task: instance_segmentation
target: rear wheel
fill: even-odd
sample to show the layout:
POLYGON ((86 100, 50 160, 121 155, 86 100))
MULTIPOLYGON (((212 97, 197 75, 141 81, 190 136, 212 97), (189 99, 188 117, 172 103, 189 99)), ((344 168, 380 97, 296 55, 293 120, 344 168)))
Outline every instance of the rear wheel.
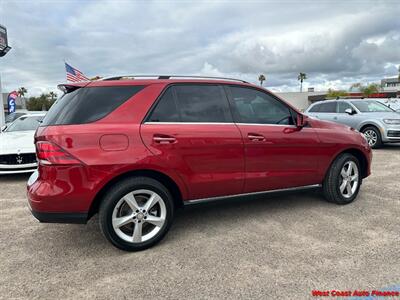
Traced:
POLYGON ((121 249, 129 251, 135 251, 147 249, 160 241, 165 235, 171 226, 174 213, 174 207, 171 195, 167 189, 159 182, 153 179, 144 177, 138 177, 134 178, 129 178, 119 182, 108 191, 104 198, 100 207, 99 220, 101 229, 104 235, 112 244, 121 249))
POLYGON ((377 149, 375 148, 380 148, 382 145, 382 140, 380 132, 376 127, 372 126, 368 126, 362 130, 362 132, 366 138, 368 142, 371 147, 372 148, 377 149))
POLYGON ((323 190, 325 198, 330 202, 338 204, 348 204, 355 200, 358 194, 362 182, 360 165, 358 159, 352 155, 347 153, 344 153, 337 157, 330 167, 323 184, 323 190))

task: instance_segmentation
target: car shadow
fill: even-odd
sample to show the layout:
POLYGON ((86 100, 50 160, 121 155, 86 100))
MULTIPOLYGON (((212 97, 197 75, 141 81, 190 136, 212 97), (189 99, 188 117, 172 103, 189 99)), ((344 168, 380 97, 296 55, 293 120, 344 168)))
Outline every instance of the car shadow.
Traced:
POLYGON ((400 149, 400 143, 387 143, 389 144, 384 144, 383 147, 379 148, 380 149, 376 149, 374 150, 383 151, 381 150, 386 151, 384 150, 388 151, 389 150, 400 149))
MULTIPOLYGON (((319 190, 308 190, 308 191, 277 193, 243 197, 232 199, 200 204, 194 204, 177 211, 173 224, 167 236, 160 242, 156 248, 163 247, 171 247, 175 248, 179 246, 183 240, 187 239, 188 235, 206 231, 208 235, 212 237, 213 233, 208 228, 215 228, 222 231, 237 222, 247 222, 248 220, 263 219, 279 215, 286 210, 297 210, 300 212, 310 208, 331 206, 333 205, 325 202, 320 194, 319 190)), ((79 253, 80 256, 102 256, 107 255, 111 256, 118 255, 122 253, 129 253, 117 249, 111 246, 107 240, 102 236, 98 223, 98 217, 96 214, 85 226, 74 224, 40 224, 35 235, 35 239, 30 241, 30 247, 33 249, 37 247, 41 248, 50 241, 53 248, 66 248, 70 251, 79 253)))
POLYGON ((3 182, 24 181, 28 181, 29 177, 30 177, 31 173, 22 173, 20 174, 0 174, 0 181, 3 182))

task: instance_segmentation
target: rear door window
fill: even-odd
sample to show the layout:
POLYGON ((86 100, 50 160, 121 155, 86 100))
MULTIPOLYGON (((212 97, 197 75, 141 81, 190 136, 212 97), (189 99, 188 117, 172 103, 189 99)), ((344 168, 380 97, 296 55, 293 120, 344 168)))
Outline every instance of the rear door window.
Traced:
POLYGON ((320 106, 319 112, 326 113, 336 113, 336 102, 328 102, 326 103, 321 103, 320 106))
POLYGON ((41 126, 58 125, 82 124, 89 123, 102 119, 145 87, 143 86, 113 86, 111 87, 86 87, 77 89, 64 95, 59 99, 54 104, 46 115, 41 126))
POLYGON ((317 104, 313 106, 309 111, 310 112, 319 112, 320 106, 320 104, 317 104))
POLYGON ((185 84, 183 85, 175 85, 168 88, 168 89, 160 99, 155 108, 148 119, 150 122, 171 122, 216 123, 214 122, 222 123, 233 122, 227 98, 222 87, 217 85, 207 85, 185 84))

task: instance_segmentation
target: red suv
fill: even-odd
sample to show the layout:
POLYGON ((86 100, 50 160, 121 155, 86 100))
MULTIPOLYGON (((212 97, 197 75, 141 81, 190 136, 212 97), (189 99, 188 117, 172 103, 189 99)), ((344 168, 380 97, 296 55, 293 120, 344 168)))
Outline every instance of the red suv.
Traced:
POLYGON ((87 83, 66 84, 59 86, 65 93, 51 108, 36 133, 35 142, 39 166, 28 182, 28 197, 32 214, 42 222, 85 223, 98 211, 101 230, 111 243, 124 250, 140 250, 150 247, 162 239, 170 227, 176 209, 188 204, 267 192, 321 187, 327 200, 339 204, 348 204, 356 198, 363 179, 369 175, 372 154, 369 145, 361 134, 350 127, 309 118, 281 99, 264 89, 246 82, 232 79, 160 76, 152 78, 134 77, 118 77, 87 83))

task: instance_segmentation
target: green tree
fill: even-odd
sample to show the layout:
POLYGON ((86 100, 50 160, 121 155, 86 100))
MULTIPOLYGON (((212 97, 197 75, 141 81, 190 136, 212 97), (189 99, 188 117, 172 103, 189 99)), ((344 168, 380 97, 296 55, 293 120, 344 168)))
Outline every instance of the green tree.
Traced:
POLYGON ((347 96, 349 94, 346 91, 342 90, 336 90, 328 89, 328 93, 326 97, 328 99, 336 99, 338 98, 347 96))
POLYGON ((263 83, 266 79, 265 75, 261 74, 260 74, 258 78, 258 82, 259 80, 261 87, 263 84, 263 83))
POLYGON ((26 88, 24 87, 20 87, 18 90, 18 94, 22 97, 24 97, 27 92, 28 92, 26 88))
POLYGON ((302 89, 303 81, 308 78, 307 77, 306 73, 304 73, 300 72, 298 76, 298 81, 300 81, 300 92, 302 92, 302 89))
POLYGON ((55 100, 50 94, 42 94, 38 97, 30 97, 27 102, 27 109, 30 111, 34 111, 49 110, 52 105, 54 104, 55 100))
POLYGON ((356 83, 351 85, 350 90, 352 90, 355 88, 360 89, 358 90, 362 93, 363 97, 367 98, 371 96, 372 94, 380 92, 379 91, 379 85, 375 83, 367 84, 369 85, 364 85, 360 83, 356 83))
POLYGON ((50 93, 49 91, 49 96, 52 101, 55 101, 57 98, 57 93, 53 92, 52 90, 50 93))

